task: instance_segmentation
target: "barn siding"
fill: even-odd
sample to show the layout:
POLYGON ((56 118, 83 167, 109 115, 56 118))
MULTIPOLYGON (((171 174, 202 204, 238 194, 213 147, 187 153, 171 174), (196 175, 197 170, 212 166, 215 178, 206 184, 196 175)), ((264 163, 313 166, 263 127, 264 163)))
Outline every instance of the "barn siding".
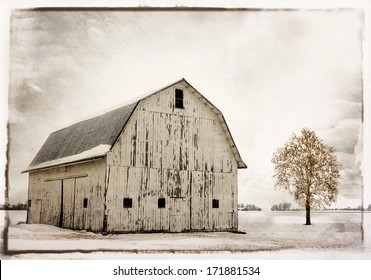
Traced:
POLYGON ((184 87, 184 109, 174 108, 174 92, 176 87, 174 86, 141 101, 112 150, 107 156, 107 170, 108 186, 107 191, 108 231, 124 232, 139 231, 170 231, 175 232, 189 230, 214 230, 237 229, 237 164, 225 135, 215 113, 184 87), (133 199, 133 208, 123 208, 123 200, 126 196, 133 199), (162 197, 166 199, 166 208, 158 208, 157 200, 162 197), (220 208, 212 209, 212 199, 219 199, 220 208))
POLYGON ((104 204, 105 168, 105 160, 102 159, 86 163, 73 165, 64 167, 60 167, 42 171, 30 172, 29 187, 29 200, 31 200, 31 206, 28 210, 28 222, 33 223, 42 223, 74 229, 85 229, 95 231, 101 231, 103 228, 104 204), (88 203, 87 208, 83 208, 83 202, 84 198, 88 198, 88 203), (63 207, 62 204, 62 184, 63 186, 63 207), (61 212, 63 208, 63 217, 61 221, 61 212))

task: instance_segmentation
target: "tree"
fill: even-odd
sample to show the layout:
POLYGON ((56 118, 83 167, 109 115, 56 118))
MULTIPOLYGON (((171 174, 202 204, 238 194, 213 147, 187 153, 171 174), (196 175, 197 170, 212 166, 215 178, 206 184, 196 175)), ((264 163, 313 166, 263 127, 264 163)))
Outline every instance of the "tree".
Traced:
POLYGON ((279 207, 279 210, 284 211, 290 210, 291 206, 291 205, 290 203, 282 202, 284 203, 280 203, 278 207, 279 207))
POLYGON ((259 207, 253 204, 247 204, 240 210, 245 211, 260 211, 263 210, 259 207))
POLYGON ((286 211, 290 210, 291 206, 291 204, 286 202, 282 202, 284 203, 279 203, 278 205, 274 205, 271 207, 271 211, 286 211))
POLYGON ((310 225, 310 210, 313 208, 323 208, 330 205, 337 200, 339 179, 340 175, 339 170, 340 165, 337 160, 336 156, 332 147, 325 145, 322 140, 318 138, 314 131, 304 128, 301 132, 300 137, 293 134, 289 141, 285 143, 283 147, 278 149, 273 155, 272 161, 275 165, 275 171, 274 176, 276 180, 275 188, 279 189, 288 190, 298 204, 306 208, 306 225, 310 225))

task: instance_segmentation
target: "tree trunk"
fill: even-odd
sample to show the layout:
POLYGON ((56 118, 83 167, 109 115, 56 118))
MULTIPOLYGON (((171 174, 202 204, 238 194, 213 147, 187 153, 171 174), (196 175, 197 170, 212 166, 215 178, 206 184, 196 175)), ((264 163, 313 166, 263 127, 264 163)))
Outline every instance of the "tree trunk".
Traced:
POLYGON ((310 216, 310 207, 309 203, 307 203, 306 208, 306 221, 305 225, 311 225, 310 216))

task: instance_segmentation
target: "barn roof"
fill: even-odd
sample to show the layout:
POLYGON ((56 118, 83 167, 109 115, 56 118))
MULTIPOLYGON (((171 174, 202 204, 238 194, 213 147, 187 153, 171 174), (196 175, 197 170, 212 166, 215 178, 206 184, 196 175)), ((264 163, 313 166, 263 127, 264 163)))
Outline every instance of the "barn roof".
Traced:
POLYGON ((239 168, 247 168, 239 153, 223 116, 222 113, 195 89, 184 79, 183 79, 172 84, 162 88, 131 104, 114 110, 99 116, 83 121, 77 123, 62 129, 51 133, 29 166, 24 172, 28 172, 60 166, 104 157, 110 150, 115 143, 131 116, 139 102, 161 91, 178 83, 181 83, 197 96, 208 107, 215 112, 221 124, 236 159, 239 168))
POLYGON ((53 167, 59 165, 102 157, 109 151, 129 119, 139 101, 134 103, 117 109, 96 117, 77 123, 57 131, 51 133, 29 166, 24 172, 53 167))

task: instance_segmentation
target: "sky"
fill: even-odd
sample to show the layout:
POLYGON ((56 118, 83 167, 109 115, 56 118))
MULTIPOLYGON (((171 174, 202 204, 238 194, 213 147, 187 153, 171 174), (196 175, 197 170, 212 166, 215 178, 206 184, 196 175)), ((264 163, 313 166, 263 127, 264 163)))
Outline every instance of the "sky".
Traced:
POLYGON ((333 146, 342 165, 339 198, 334 207, 357 206, 361 204, 362 190, 361 164, 362 154, 362 48, 363 14, 358 10, 320 10, 200 11, 49 11, 39 12, 22 10, 13 12, 10 21, 9 74, 9 135, 8 173, 10 203, 24 202, 27 198, 28 175, 20 172, 26 169, 50 133, 90 116, 113 108, 180 79, 184 78, 217 107, 222 111, 241 155, 249 169, 239 170, 239 201, 269 209, 272 205, 285 201, 293 203, 292 199, 286 192, 274 190, 273 166, 270 162, 273 152, 304 127, 314 130, 328 145, 333 146))

